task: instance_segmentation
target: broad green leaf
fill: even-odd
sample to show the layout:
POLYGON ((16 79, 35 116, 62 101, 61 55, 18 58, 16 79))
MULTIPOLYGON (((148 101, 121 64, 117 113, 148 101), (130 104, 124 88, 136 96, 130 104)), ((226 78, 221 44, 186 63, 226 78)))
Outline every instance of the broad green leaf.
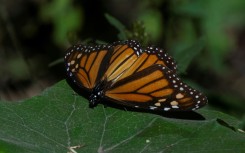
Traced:
POLYGON ((30 153, 36 152, 51 153, 55 152, 59 153, 76 152, 92 153, 96 152, 103 153, 115 152, 119 153, 144 152, 196 152, 200 153, 209 152, 237 152, 245 152, 245 135, 237 130, 239 121, 232 117, 219 112, 203 109, 198 112, 205 116, 207 119, 203 121, 172 119, 166 118, 158 115, 145 113, 126 111, 100 105, 93 109, 89 108, 87 100, 75 94, 65 81, 61 81, 52 87, 46 90, 40 95, 17 103, 9 102, 0 102, 0 153, 10 152, 13 153, 25 152, 30 153))

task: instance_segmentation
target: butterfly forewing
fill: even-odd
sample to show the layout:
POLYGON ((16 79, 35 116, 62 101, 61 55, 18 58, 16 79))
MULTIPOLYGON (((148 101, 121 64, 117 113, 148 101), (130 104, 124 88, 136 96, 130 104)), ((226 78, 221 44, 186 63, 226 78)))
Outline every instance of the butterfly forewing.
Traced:
POLYGON ((73 78, 74 82, 80 86, 80 87, 85 88, 89 90, 93 88, 101 77, 101 72, 103 71, 102 69, 106 70, 105 69, 108 64, 107 60, 104 59, 108 58, 105 56, 108 56, 109 46, 101 45, 94 46, 94 47, 82 45, 76 45, 70 48, 69 48, 67 53, 65 57, 66 66, 68 75, 69 77, 73 78))

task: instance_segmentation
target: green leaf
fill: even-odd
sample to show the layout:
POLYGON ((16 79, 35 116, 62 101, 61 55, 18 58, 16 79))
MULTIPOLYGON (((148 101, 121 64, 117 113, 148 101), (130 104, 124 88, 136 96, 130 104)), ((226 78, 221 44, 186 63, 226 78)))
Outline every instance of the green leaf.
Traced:
POLYGON ((152 114, 126 111, 108 107, 104 108, 102 104, 93 109, 89 108, 87 100, 75 94, 65 81, 61 81, 52 87, 46 90, 41 95, 17 103, 9 102, 0 102, 0 153, 10 152, 14 153, 21 152, 43 152, 47 153, 56 152, 82 152, 86 153, 103 152, 124 152, 213 152, 237 152, 245 152, 245 134, 237 131, 239 121, 232 117, 219 112, 202 109, 198 111, 208 119, 201 121, 171 119, 152 114))

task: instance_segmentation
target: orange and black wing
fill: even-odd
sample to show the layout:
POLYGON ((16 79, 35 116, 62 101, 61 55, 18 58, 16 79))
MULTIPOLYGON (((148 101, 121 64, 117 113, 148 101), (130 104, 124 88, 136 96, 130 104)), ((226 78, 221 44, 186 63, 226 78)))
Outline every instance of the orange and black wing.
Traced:
POLYGON ((110 88, 105 91, 105 95, 107 99, 116 103, 132 107, 139 108, 157 110, 169 111, 190 110, 194 110, 199 108, 203 106, 207 103, 207 98, 200 92, 191 88, 181 81, 173 72, 173 71, 166 67, 158 64, 156 64, 139 71, 135 72, 128 76, 115 82, 110 88))
POLYGON ((97 82, 102 78, 103 73, 108 65, 108 61, 110 46, 108 45, 96 45, 92 46, 80 45, 73 45, 75 46, 69 48, 65 56, 65 61, 66 69, 68 77, 72 79, 80 88, 85 89, 89 91, 96 86, 97 82))
POLYGON ((89 46, 83 45, 76 45, 68 49, 68 51, 65 57, 65 61, 68 75, 68 77, 72 79, 79 87, 91 90, 96 86, 98 82, 102 82, 104 81, 108 82, 112 82, 116 80, 120 76, 136 61, 138 57, 141 53, 141 49, 138 42, 133 40, 128 41, 123 41, 123 42, 111 45, 87 45, 89 46))
POLYGON ((114 82, 122 79, 133 74, 133 73, 138 72, 147 68, 155 64, 159 64, 169 68, 170 69, 175 73, 177 68, 177 66, 173 58, 163 51, 163 50, 156 47, 148 47, 144 50, 142 50, 142 48, 141 44, 137 41, 133 40, 127 40, 125 41, 120 41, 113 43, 112 48, 113 54, 110 59, 110 64, 109 64, 104 76, 109 81, 114 81, 114 82))
MULTIPOLYGON (((177 67, 176 63, 173 58, 169 55, 164 50, 157 47, 151 46, 147 47, 144 51, 144 55, 145 53, 148 57, 148 58, 145 63, 145 65, 152 63, 151 64, 151 65, 155 64, 159 64, 169 68, 169 69, 173 71, 173 73, 176 73, 177 67), (150 61, 152 62, 149 62, 150 61)), ((142 67, 141 69, 143 69, 142 67)))
POLYGON ((138 58, 138 57, 142 52, 140 45, 137 41, 132 40, 128 40, 126 41, 120 41, 116 43, 113 43, 112 47, 111 48, 111 54, 109 59, 109 63, 107 69, 104 74, 104 76, 102 79, 102 80, 111 81, 115 81, 133 65, 138 58))

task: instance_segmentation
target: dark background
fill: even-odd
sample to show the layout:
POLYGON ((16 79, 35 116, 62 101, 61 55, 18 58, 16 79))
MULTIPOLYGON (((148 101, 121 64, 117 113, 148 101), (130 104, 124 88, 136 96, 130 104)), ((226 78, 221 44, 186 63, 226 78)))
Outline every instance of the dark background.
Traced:
POLYGON ((140 40, 144 45, 153 44, 165 49, 171 55, 176 59, 179 69, 179 75, 188 83, 202 91, 206 94, 209 100, 208 109, 212 109, 219 110, 237 117, 245 122, 244 111, 245 113, 245 0, 239 0, 228 1, 220 0, 133 0, 96 0, 92 1, 78 0, 2 0, 0 3, 0 96, 1 100, 7 100, 13 102, 28 98, 38 94, 46 88, 65 78, 65 73, 63 57, 67 48, 75 43, 82 42, 86 42, 90 40, 102 41, 108 43, 122 39, 134 38, 140 40), (121 25, 114 21, 121 21, 121 25), (105 14, 108 14, 107 19, 105 14))

